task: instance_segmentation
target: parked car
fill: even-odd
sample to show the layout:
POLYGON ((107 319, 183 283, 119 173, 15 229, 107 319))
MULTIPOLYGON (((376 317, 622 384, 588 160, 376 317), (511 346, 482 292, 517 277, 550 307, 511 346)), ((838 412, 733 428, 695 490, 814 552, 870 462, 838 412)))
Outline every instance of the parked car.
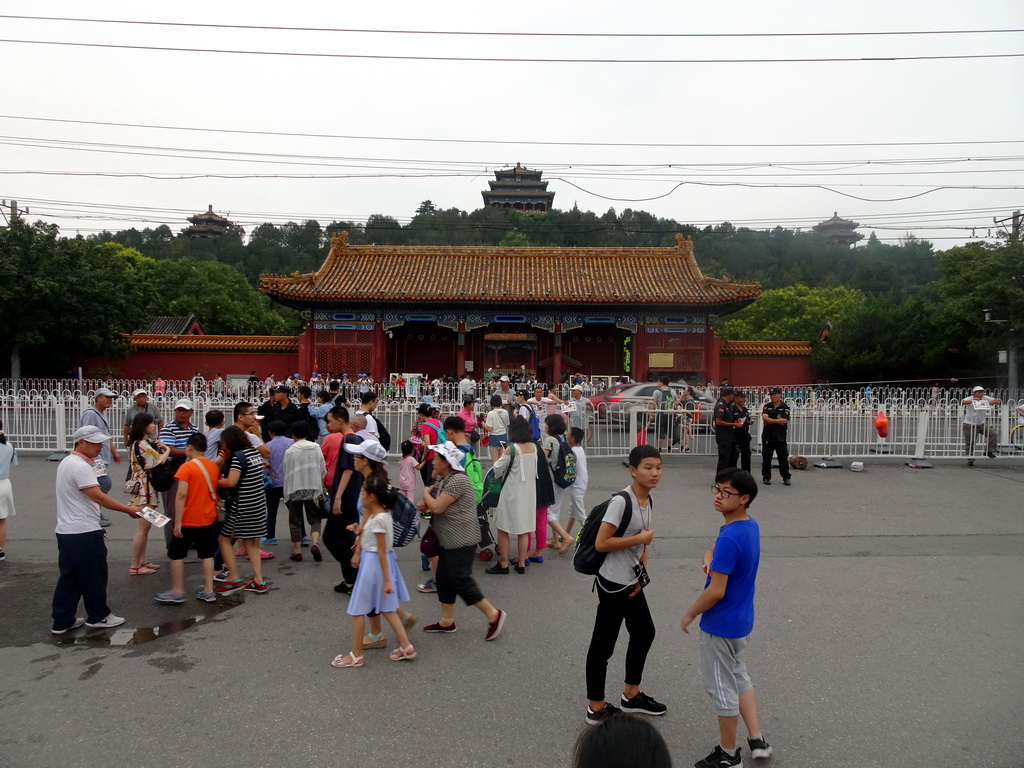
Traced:
MULTIPOLYGON (((658 386, 657 382, 648 382, 615 386, 590 398, 601 418, 615 423, 626 424, 629 420, 629 413, 636 406, 649 408, 653 399, 654 393, 658 386)), ((679 397, 688 385, 683 380, 669 383, 675 397, 679 397)), ((698 403, 713 403, 714 401, 706 391, 695 388, 698 403)))

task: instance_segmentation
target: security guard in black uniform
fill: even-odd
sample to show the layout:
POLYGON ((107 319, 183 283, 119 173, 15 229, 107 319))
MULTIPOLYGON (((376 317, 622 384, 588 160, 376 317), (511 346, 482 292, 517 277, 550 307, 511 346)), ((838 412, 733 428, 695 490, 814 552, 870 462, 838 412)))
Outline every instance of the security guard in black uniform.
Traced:
POLYGON ((762 420, 764 425, 762 433, 762 478, 765 485, 771 485, 771 465, 773 452, 778 456, 780 474, 786 487, 791 485, 791 477, 788 456, 787 431, 790 414, 789 406, 782 400, 782 389, 773 387, 769 393, 770 401, 762 407, 762 420))
POLYGON ((744 471, 750 472, 751 466, 751 446, 752 438, 750 430, 750 414, 746 406, 746 393, 742 391, 736 391, 735 395, 734 406, 737 416, 737 421, 740 425, 736 431, 736 437, 739 465, 744 471))
POLYGON ((738 452, 737 442, 738 416, 735 409, 735 389, 729 385, 720 389, 720 397, 714 406, 714 420, 716 441, 718 448, 718 461, 716 472, 728 467, 736 467, 738 452))

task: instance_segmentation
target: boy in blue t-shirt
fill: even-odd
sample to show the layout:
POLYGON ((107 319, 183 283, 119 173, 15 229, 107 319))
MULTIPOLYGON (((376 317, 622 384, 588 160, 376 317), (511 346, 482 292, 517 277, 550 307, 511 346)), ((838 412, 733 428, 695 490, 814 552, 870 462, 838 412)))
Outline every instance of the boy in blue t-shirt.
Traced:
POLYGON ((746 510, 757 496, 758 487, 751 473, 729 466, 716 474, 714 490, 714 506, 726 519, 713 546, 702 556, 702 568, 707 576, 704 590, 682 618, 681 624, 684 634, 697 616, 703 614, 700 623, 700 664, 704 687, 713 700, 718 716, 720 743, 711 754, 695 764, 695 768, 742 766, 741 751, 736 744, 738 720, 741 715, 748 732, 748 744, 753 758, 768 758, 773 750, 763 738, 760 729, 753 687, 746 669, 745 650, 754 622, 753 600, 760 553, 759 526, 746 510))

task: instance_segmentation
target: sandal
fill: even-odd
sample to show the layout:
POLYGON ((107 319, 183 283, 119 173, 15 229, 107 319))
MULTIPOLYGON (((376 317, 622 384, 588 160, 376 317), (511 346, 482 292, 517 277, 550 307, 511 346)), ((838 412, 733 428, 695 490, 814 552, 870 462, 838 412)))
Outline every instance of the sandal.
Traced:
POLYGON ((417 654, 414 647, 410 644, 404 648, 400 647, 393 650, 389 655, 389 659, 393 661, 408 660, 412 660, 416 658, 417 654))
POLYGON ((404 620, 403 621, 403 625, 406 630, 408 630, 415 626, 418 620, 418 616, 414 614, 407 612, 404 620))
POLYGON ((129 567, 129 575, 148 575, 156 573, 156 570, 153 569, 144 564, 136 567, 129 567))
POLYGON ((142 564, 142 565, 146 567, 150 568, 154 570, 159 570, 161 566, 157 564, 147 561, 142 564))
POLYGON ((385 637, 383 632, 378 634, 368 633, 364 636, 363 645, 363 650, 372 649, 385 648, 387 645, 387 640, 385 637))
POLYGON ((364 657, 362 656, 355 657, 350 652, 335 657, 331 664, 334 667, 340 668, 361 667, 364 665, 364 657))

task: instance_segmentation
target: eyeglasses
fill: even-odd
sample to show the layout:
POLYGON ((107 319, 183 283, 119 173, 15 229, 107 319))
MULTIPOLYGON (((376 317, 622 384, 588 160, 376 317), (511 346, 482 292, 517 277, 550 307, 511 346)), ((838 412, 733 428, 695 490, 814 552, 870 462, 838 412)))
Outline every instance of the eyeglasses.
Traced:
POLYGON ((734 496, 742 495, 738 492, 735 492, 727 490, 716 485, 712 487, 714 496, 720 496, 726 498, 734 496))

